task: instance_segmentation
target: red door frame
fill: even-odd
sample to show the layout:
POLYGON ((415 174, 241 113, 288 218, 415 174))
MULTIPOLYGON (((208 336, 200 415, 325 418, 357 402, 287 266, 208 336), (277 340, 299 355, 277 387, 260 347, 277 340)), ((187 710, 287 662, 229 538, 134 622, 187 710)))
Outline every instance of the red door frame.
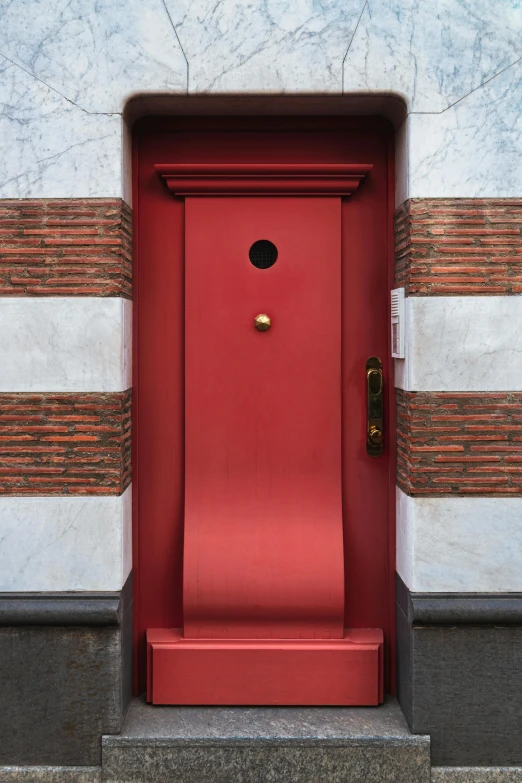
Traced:
MULTIPOLYGON (((393 131, 389 122, 382 118, 365 117, 261 118, 208 117, 198 118, 179 117, 175 118, 153 118, 139 122, 134 136, 133 154, 134 234, 133 238, 135 274, 134 283, 134 355, 133 384, 134 402, 133 411, 133 501, 134 587, 135 608, 139 609, 143 585, 140 578, 140 556, 138 542, 139 522, 138 518, 139 480, 138 467, 139 433, 138 418, 139 396, 139 337, 140 309, 139 276, 136 272, 139 268, 139 192, 137 175, 139 164, 139 137, 141 133, 168 133, 172 130, 187 129, 234 129, 253 130, 282 128, 299 130, 305 126, 307 130, 319 132, 333 128, 359 132, 372 131, 381 135, 387 151, 387 214, 388 222, 386 235, 388 268, 387 269, 388 289, 393 288, 394 262, 393 228, 394 165, 393 154, 393 131)), ((386 690, 395 692, 395 452, 396 448, 395 401, 393 378, 393 363, 384 355, 383 360, 388 360, 387 395, 388 400, 387 427, 389 523, 388 567, 389 602, 388 613, 389 617, 386 690)), ((136 615, 134 637, 135 645, 135 693, 143 691, 144 635, 136 615)), ((390 345, 389 318, 386 312, 387 336, 387 345, 390 345)))

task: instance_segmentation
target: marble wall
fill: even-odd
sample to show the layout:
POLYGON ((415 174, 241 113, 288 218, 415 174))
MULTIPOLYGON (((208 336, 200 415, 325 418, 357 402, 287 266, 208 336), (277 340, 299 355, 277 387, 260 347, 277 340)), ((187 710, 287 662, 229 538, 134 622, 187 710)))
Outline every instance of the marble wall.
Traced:
MULTIPOLYGON (((189 97, 258 95, 268 111, 271 96, 324 95, 339 100, 338 111, 348 111, 350 95, 396 96, 404 102, 404 114, 397 124, 397 204, 410 197, 509 197, 522 195, 522 167, 516 163, 522 151, 522 58, 520 48, 522 17, 518 0, 495 2, 460 0, 420 3, 415 0, 219 0, 215 4, 202 0, 100 0, 95 4, 72 0, 13 0, 0 6, 0 198, 59 198, 122 197, 131 203, 130 128, 124 120, 125 104, 136 95, 189 97)), ((119 298, 0 298, 0 390, 9 392, 68 391, 122 391, 131 385, 130 347, 131 304, 119 298)), ((407 390, 522 390, 521 298, 515 297, 418 297, 406 299, 407 359, 396 363, 396 385, 407 390)), ((415 539, 415 547, 400 544, 403 575, 410 589, 469 589, 473 583, 499 590, 504 582, 485 572, 483 582, 471 576, 451 552, 465 553, 467 538, 443 523, 451 503, 469 520, 477 513, 486 525, 493 502, 512 533, 518 499, 409 499, 400 502, 400 542, 415 539), (435 578, 419 543, 425 534, 428 547, 433 519, 437 518, 451 550, 440 552, 440 575, 435 578)), ((74 589, 74 577, 40 578, 38 568, 24 589, 74 589)), ((94 503, 96 498, 45 498, 45 504, 68 502, 55 513, 57 541, 69 509, 74 521, 73 504, 94 503)), ((10 541, 16 528, 3 521, 20 513, 4 505, 1 520, 10 541)), ((1 502, 32 504, 36 499, 6 497, 1 502)), ((514 585, 506 552, 506 589, 514 585)), ((108 583, 102 563, 97 586, 108 583)))
POLYGON ((522 391, 522 296, 509 296, 446 296, 406 297, 405 302, 405 359, 395 359, 395 386, 409 391, 522 391))
POLYGON ((2 336, 0 343, 0 391, 17 392, 124 391, 132 386, 131 364, 132 342, 132 301, 118 297, 57 297, 47 298, 21 297, 0 297, 0 332, 2 336))
POLYGON ((130 572, 132 560, 132 490, 129 486, 122 495, 113 497, 0 497, 0 592, 79 591, 120 591, 130 572))
POLYGON ((497 593, 522 592, 522 539, 520 535, 520 521, 522 517, 522 497, 499 498, 477 497, 437 498, 409 497, 397 487, 397 571, 410 591, 422 593, 431 592, 456 592, 497 593))
POLYGON ((122 196, 130 200, 128 176, 129 133, 121 118, 127 100, 134 95, 325 94, 344 96, 367 94, 401 96, 407 116, 399 133, 398 198, 433 196, 513 196, 521 193, 522 169, 513 162, 522 151, 522 62, 519 45, 522 20, 518 0, 498 0, 494 9, 484 0, 470 7, 468 0, 444 0, 437 4, 402 0, 299 0, 239 1, 152 0, 144 5, 137 0, 101 0, 94 6, 77 1, 13 0, 0 9, 0 197, 59 197, 122 196))

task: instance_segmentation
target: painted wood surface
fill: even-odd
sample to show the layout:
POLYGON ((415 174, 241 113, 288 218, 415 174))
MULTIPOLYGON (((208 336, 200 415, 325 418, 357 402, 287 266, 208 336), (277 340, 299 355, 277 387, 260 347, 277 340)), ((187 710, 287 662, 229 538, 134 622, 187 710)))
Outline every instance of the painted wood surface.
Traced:
MULTIPOLYGON (((136 692, 144 690, 146 678, 145 632, 146 628, 180 628, 183 624, 183 543, 185 451, 184 442, 184 210, 184 199, 173 197, 153 167, 158 162, 216 162, 373 163, 373 168, 354 194, 341 202, 341 264, 341 398, 342 501, 345 573, 344 628, 383 628, 386 688, 390 688, 390 662, 394 651, 393 586, 394 569, 393 522, 395 476, 392 463, 394 430, 388 431, 384 456, 374 460, 365 453, 365 362, 369 355, 382 357, 386 390, 394 390, 389 374, 387 318, 393 245, 390 200, 393 187, 390 126, 379 118, 309 117, 240 118, 226 117, 203 118, 181 117, 141 121, 136 128, 134 162, 136 173, 134 220, 135 311, 133 437, 134 441, 133 494, 135 506, 134 561, 136 616, 135 630, 137 671, 136 692)), ((387 406, 385 413, 389 422, 394 411, 387 406)))
POLYGON ((185 381, 185 491, 184 632, 187 637, 226 638, 341 638, 344 618, 344 578, 341 477, 341 198, 265 197, 187 198, 185 209, 185 381), (269 239, 278 249, 277 263, 266 269, 256 268, 249 260, 249 247, 259 239, 269 239), (254 328, 254 317, 267 312, 273 324, 265 333, 254 328))
POLYGON ((367 173, 373 168, 371 164, 262 163, 193 164, 179 163, 177 164, 156 164, 155 169, 173 193, 186 196, 203 195, 313 195, 348 196, 357 189, 367 173))
POLYGON ((382 632, 377 630, 347 630, 343 639, 322 641, 236 641, 185 639, 178 630, 173 630, 151 630, 147 632, 148 678, 147 700, 155 704, 300 705, 377 705, 383 701, 382 680, 382 632))

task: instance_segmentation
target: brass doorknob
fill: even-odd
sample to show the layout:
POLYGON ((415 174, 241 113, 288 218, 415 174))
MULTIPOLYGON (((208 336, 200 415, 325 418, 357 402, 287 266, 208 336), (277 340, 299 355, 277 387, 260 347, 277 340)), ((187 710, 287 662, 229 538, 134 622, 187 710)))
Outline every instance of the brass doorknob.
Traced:
POLYGON ((373 445, 380 445, 383 441, 383 432, 377 427, 373 425, 369 430, 369 439, 373 445))
POLYGON ((271 320, 269 316, 265 314, 258 314, 254 320, 255 328, 259 331, 266 331, 270 328, 271 324, 271 320))

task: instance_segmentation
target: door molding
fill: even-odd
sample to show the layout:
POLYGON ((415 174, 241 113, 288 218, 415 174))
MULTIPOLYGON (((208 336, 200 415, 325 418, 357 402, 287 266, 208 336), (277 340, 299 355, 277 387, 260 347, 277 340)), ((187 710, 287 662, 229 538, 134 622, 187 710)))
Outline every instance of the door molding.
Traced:
POLYGON ((262 195, 338 196, 350 196, 359 186, 365 177, 373 168, 373 164, 253 164, 249 163, 227 164, 156 164, 154 168, 164 181, 171 192, 176 196, 217 195, 262 195))

